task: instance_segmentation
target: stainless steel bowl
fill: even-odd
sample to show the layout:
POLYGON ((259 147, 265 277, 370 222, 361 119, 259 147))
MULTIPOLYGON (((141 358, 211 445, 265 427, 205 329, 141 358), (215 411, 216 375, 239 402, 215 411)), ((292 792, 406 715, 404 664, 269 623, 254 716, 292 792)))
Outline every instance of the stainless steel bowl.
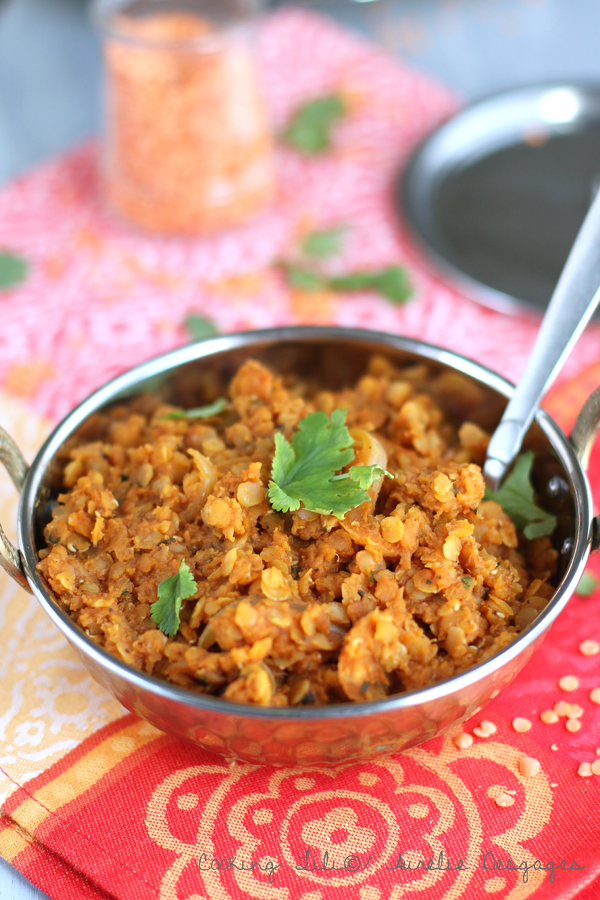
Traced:
POLYGON ((276 329, 217 337, 170 352, 130 370, 94 393, 62 421, 40 450, 29 471, 14 441, 4 434, 0 455, 21 493, 19 516, 19 551, 1 533, 1 563, 25 589, 32 591, 96 680, 129 709, 167 733, 187 739, 226 756, 257 763, 284 765, 335 763, 392 752, 425 741, 474 714, 509 683, 526 662, 575 589, 591 550, 597 549, 596 528, 584 463, 600 420, 600 400, 595 393, 586 404, 575 427, 575 447, 545 412, 538 412, 525 444, 535 450, 534 480, 544 495, 544 503, 560 516, 555 545, 560 552, 561 570, 555 595, 538 619, 499 654, 463 673, 427 688, 403 693, 381 701, 312 708, 274 709, 241 705, 179 688, 128 666, 89 639, 57 603, 35 570, 52 501, 60 489, 60 472, 73 441, 92 437, 96 412, 147 390, 185 406, 195 406, 217 396, 244 358, 256 357, 282 372, 296 372, 307 382, 337 388, 356 380, 372 353, 382 354, 399 364, 426 363, 431 371, 431 390, 456 420, 470 419, 492 429, 513 391, 511 383, 482 366, 443 349, 401 337, 352 329, 303 327, 276 329))

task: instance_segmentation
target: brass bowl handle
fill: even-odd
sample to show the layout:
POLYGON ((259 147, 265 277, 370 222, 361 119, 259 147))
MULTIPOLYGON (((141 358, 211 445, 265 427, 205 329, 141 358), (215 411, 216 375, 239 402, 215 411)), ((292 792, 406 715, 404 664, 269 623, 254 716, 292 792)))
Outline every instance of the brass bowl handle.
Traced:
MULTIPOLYGON (((0 460, 4 465, 16 488, 20 492, 27 476, 28 466, 21 452, 15 442, 5 430, 0 427, 0 460)), ((8 539, 0 524, 0 564, 9 575, 22 587, 30 593, 32 592, 25 573, 20 552, 8 539)))
MULTIPOLYGON (((600 424, 600 388, 597 388, 589 397, 584 404, 577 417, 570 438, 582 467, 587 470, 591 453, 600 424)), ((590 552, 595 554, 600 548, 600 514, 594 518, 593 523, 592 539, 590 552)))

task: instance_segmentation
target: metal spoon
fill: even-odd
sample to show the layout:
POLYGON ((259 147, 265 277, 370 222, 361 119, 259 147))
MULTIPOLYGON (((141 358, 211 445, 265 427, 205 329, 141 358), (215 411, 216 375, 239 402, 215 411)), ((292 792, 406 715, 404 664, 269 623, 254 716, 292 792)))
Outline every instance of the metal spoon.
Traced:
POLYGON ((519 451, 543 396, 552 383, 600 301, 600 190, 592 203, 577 236, 553 293, 523 375, 490 441, 483 470, 486 483, 491 490, 497 491, 508 468, 519 451))

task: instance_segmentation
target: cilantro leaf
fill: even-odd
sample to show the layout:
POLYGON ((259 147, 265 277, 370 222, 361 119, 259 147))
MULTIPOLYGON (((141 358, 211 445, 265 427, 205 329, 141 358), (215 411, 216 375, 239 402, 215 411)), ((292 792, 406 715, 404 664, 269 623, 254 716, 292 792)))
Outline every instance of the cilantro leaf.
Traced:
POLYGON ((283 133, 283 138, 298 151, 307 154, 317 154, 328 150, 331 144, 331 133, 334 125, 345 114, 345 107, 341 98, 336 95, 326 95, 307 102, 297 108, 283 133))
POLYGON ((589 571, 584 571, 584 572, 575 590, 575 594, 584 597, 588 597, 593 593, 600 583, 599 579, 589 571))
POLYGON ((330 286, 334 289, 340 291, 352 291, 367 290, 373 287, 376 277, 376 273, 364 272, 357 272, 339 276, 335 276, 330 279, 330 286))
POLYGON ((305 236, 301 245, 302 252, 308 256, 323 258, 336 255, 340 252, 342 240, 345 230, 343 226, 338 225, 328 229, 315 231, 305 236))
POLYGON ((218 330, 212 321, 198 314, 191 314, 185 319, 184 326, 188 332, 192 341, 199 341, 217 334, 218 330))
POLYGON ((158 587, 158 600, 151 605, 151 615, 152 619, 163 633, 170 637, 174 637, 178 630, 180 622, 180 613, 182 600, 192 597, 196 593, 197 585, 186 562, 182 560, 178 573, 160 583, 158 587))
POLYGON ((400 305, 407 301, 412 294, 413 290, 405 269, 399 266, 392 266, 383 270, 378 274, 375 289, 381 294, 393 303, 400 305))
POLYGON ((337 291, 351 291, 372 290, 382 295, 395 304, 403 304, 412 295, 412 288, 405 269, 399 266, 392 266, 382 270, 370 272, 357 272, 331 278, 328 286, 337 291))
POLYGON ((179 419, 188 419, 205 418, 217 415, 223 411, 227 405, 227 400, 224 398, 219 398, 211 403, 204 406, 185 410, 174 410, 162 418, 174 420, 179 419))
POLYGON ((20 256, 8 251, 0 251, 0 289, 9 289, 14 287, 20 283, 26 278, 28 270, 28 263, 20 256))
POLYGON ((336 475, 339 470, 351 463, 354 457, 353 442, 345 423, 345 410, 335 409, 330 418, 323 412, 310 413, 301 420, 290 444, 279 432, 275 436, 275 449, 269 486, 269 498, 274 509, 285 512, 299 510, 301 502, 306 509, 325 515, 331 514, 341 519, 347 512, 370 498, 365 488, 386 473, 378 466, 365 466, 351 467, 349 472, 336 475), (354 476, 353 469, 359 470, 354 476))
POLYGON ((326 285, 326 281, 323 277, 316 273, 307 269, 293 265, 287 265, 285 266, 289 283, 291 287, 312 292, 323 289, 326 285))
POLYGON ((484 500, 493 500, 501 505, 505 513, 511 518, 518 530, 522 531, 525 537, 530 540, 552 533, 557 525, 556 517, 537 506, 534 500, 534 492, 530 478, 530 474, 535 456, 531 450, 517 457, 512 471, 497 493, 485 489, 484 500))
POLYGON ((390 478, 394 477, 391 473, 376 464, 369 466, 352 466, 349 471, 349 477, 354 481, 358 482, 361 489, 366 490, 371 487, 373 483, 386 476, 390 478))
POLYGON ((361 489, 368 490, 374 482, 385 476, 391 478, 395 477, 386 470, 377 465, 369 466, 352 466, 348 472, 333 476, 331 480, 335 482, 347 479, 350 479, 358 483, 361 489))
POLYGON ((405 269, 399 266, 393 266, 379 271, 350 273, 345 275, 331 277, 306 266, 301 266, 284 260, 279 263, 287 275, 288 283, 292 287, 311 292, 326 289, 342 292, 348 292, 370 290, 377 292, 396 305, 403 304, 412 294, 412 288, 405 269))

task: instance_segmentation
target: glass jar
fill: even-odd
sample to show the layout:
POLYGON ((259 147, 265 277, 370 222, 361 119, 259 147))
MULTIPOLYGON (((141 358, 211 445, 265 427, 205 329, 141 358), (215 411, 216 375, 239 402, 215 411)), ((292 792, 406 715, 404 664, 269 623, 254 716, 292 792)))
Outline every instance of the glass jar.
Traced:
POLYGON ((272 142, 260 93, 253 44, 253 27, 261 0, 148 0, 97 0, 94 14, 102 35, 105 64, 105 122, 102 168, 103 191, 109 208, 120 218, 147 231, 166 234, 202 234, 241 224, 271 201, 275 187, 272 142))

